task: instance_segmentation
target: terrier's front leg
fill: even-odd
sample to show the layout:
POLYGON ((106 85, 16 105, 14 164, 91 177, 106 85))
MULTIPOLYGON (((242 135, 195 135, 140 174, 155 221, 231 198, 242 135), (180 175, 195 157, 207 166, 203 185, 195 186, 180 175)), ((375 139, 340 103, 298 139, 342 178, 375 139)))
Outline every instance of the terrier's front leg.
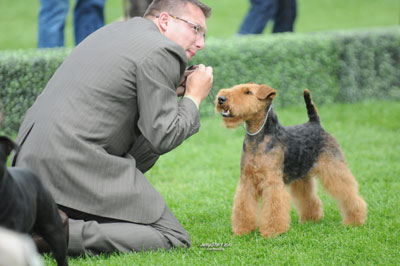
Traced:
POLYGON ((276 236, 285 232, 289 230, 290 226, 290 212, 291 208, 290 201, 290 195, 286 190, 280 174, 276 176, 272 175, 274 180, 267 180, 263 185, 263 191, 262 195, 263 203, 262 209, 260 217, 260 233, 266 238, 272 236, 276 236))
POLYGON ((257 228, 257 221, 258 207, 256 191, 253 185, 243 180, 242 176, 237 187, 236 192, 234 199, 234 203, 233 207, 231 220, 232 226, 232 230, 234 235, 240 235, 247 234, 253 231, 257 228))

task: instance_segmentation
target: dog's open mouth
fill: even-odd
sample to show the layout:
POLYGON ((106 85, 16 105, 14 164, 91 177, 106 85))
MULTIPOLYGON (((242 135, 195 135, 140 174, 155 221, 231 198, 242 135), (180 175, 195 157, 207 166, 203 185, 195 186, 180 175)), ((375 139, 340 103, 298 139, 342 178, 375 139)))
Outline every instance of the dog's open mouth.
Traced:
POLYGON ((223 117, 233 117, 231 114, 229 109, 226 110, 222 109, 221 114, 223 117))

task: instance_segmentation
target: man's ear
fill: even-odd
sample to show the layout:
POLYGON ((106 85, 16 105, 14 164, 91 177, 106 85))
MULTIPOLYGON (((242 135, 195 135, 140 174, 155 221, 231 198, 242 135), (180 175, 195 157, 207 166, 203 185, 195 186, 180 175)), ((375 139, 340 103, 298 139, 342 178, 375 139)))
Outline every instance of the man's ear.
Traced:
POLYGON ((166 12, 161 12, 159 16, 158 17, 158 22, 159 28, 163 31, 161 32, 165 32, 167 29, 170 17, 168 13, 166 12))
POLYGON ((276 90, 268 86, 269 85, 261 84, 258 89, 256 94, 257 98, 261 99, 265 99, 270 98, 272 100, 276 95, 276 90))

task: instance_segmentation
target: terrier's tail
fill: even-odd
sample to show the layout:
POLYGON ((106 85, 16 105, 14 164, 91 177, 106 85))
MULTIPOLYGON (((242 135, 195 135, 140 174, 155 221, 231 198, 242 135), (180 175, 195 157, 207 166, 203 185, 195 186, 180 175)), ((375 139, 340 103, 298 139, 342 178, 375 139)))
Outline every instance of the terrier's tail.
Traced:
POLYGON ((311 98, 311 95, 309 90, 307 89, 305 89, 303 93, 305 102, 306 104, 307 112, 309 119, 310 122, 320 122, 320 117, 319 119, 318 111, 311 98))

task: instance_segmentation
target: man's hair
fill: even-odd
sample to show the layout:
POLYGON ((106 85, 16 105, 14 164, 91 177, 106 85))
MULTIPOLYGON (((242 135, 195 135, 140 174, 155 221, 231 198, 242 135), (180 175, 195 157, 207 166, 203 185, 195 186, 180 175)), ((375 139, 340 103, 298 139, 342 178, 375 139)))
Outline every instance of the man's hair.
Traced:
POLYGON ((186 4, 190 3, 200 8, 202 11, 205 17, 208 18, 211 16, 211 8, 204 4, 198 0, 153 0, 152 2, 147 9, 144 15, 144 17, 150 16, 154 17, 158 15, 162 12, 166 12, 173 15, 181 15, 184 8, 185 8, 186 4))

